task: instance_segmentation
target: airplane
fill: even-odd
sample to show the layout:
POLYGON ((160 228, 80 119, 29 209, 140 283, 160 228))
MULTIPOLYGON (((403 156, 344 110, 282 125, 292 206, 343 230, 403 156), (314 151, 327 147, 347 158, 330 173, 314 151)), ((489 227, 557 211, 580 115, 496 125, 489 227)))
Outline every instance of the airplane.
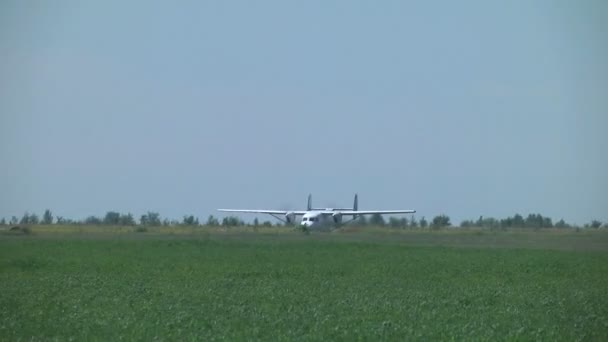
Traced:
POLYGON ((382 214, 406 214, 415 213, 415 210, 358 210, 358 195, 355 194, 353 208, 312 208, 312 197, 309 193, 307 205, 307 210, 262 210, 240 209, 218 209, 218 211, 224 212, 255 213, 268 214, 286 223, 292 223, 296 221, 297 216, 302 216, 300 223, 300 228, 309 229, 320 228, 330 226, 337 226, 351 222, 363 215, 382 214), (342 219, 343 216, 352 216, 350 220, 343 222, 342 219))

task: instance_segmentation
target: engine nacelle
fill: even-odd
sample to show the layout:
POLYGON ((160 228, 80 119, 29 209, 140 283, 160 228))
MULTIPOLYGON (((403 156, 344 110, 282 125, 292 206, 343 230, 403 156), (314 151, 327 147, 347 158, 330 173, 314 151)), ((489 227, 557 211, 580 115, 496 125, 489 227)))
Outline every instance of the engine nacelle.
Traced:
POLYGON ((295 219, 295 214, 293 212, 289 212, 285 214, 285 218, 288 224, 289 223, 293 223, 295 219))
POLYGON ((342 214, 340 213, 335 213, 331 215, 333 216, 332 217, 334 221, 334 223, 338 224, 342 222, 342 214))

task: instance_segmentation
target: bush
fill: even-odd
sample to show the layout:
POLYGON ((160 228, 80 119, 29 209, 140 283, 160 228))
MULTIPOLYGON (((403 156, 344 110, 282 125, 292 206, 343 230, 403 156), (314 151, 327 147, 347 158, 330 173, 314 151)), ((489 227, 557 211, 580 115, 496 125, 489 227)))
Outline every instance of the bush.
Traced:
POLYGON ((19 235, 31 235, 32 233, 31 229, 27 226, 14 226, 9 229, 9 230, 12 234, 19 235))

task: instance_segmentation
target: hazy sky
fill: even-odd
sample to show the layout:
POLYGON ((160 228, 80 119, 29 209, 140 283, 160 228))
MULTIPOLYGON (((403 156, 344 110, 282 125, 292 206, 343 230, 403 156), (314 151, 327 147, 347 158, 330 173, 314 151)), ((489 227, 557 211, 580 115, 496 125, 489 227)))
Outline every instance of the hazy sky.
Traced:
POLYGON ((187 1, 1 1, 0 5, 0 217, 21 216, 27 210, 40 214, 48 207, 57 215, 78 219, 112 210, 140 215, 149 209, 179 220, 185 213, 205 218, 219 207, 279 209, 302 209, 310 192, 317 206, 351 205, 353 193, 359 192, 361 209, 417 209, 417 217, 446 213, 456 222, 481 215, 498 217, 535 212, 576 223, 608 219, 608 2, 602 1, 187 1))

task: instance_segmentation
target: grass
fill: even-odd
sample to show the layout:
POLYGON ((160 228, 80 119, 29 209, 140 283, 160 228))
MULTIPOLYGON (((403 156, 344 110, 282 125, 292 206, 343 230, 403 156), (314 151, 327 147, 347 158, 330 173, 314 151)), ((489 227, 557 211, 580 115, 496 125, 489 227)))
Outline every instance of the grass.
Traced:
POLYGON ((36 339, 169 340, 251 339, 256 340, 326 340, 481 339, 608 340, 608 242, 606 233, 542 232, 490 232, 460 231, 395 233, 387 230, 305 235, 278 231, 251 232, 247 231, 184 231, 171 234, 153 231, 109 233, 63 232, 45 232, 34 227, 30 236, 0 235, 0 340, 36 339))

